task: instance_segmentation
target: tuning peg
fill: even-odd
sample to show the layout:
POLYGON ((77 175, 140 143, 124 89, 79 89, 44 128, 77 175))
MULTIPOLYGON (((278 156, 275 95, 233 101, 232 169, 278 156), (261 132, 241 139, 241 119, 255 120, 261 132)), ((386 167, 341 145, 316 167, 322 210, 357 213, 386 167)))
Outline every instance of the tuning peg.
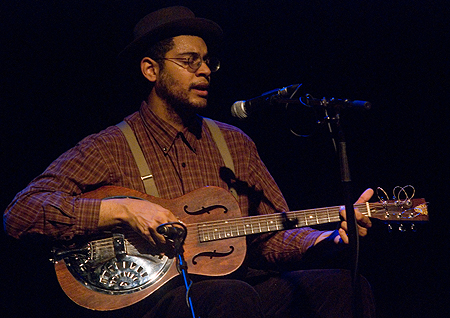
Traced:
POLYGON ((391 233, 393 229, 392 225, 390 224, 387 225, 388 231, 390 233, 391 233))
POLYGON ((417 229, 414 223, 411 224, 411 229, 413 232, 417 232, 417 229))
POLYGON ((412 200, 410 199, 408 199, 404 201, 404 207, 407 208, 411 208, 412 206, 412 200))
POLYGON ((400 224, 399 227, 399 231, 401 232, 405 232, 406 230, 403 224, 400 224))

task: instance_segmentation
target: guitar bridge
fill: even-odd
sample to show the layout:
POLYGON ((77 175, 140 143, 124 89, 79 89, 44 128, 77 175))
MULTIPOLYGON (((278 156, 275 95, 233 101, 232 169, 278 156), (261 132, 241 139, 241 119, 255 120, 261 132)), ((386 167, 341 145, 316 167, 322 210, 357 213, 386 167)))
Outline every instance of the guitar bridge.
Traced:
POLYGON ((121 259, 126 255, 125 242, 125 238, 123 234, 119 234, 115 233, 114 235, 113 233, 113 243, 114 251, 116 258, 120 260, 121 259))

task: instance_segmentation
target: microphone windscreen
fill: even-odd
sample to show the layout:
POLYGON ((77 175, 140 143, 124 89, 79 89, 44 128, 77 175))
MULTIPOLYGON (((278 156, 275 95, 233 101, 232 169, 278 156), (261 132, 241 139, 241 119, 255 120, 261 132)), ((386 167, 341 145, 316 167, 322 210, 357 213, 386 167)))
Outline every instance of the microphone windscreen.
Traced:
POLYGON ((233 117, 236 117, 240 119, 244 119, 248 117, 248 115, 245 108, 245 101, 238 101, 234 103, 231 108, 231 113, 233 117))

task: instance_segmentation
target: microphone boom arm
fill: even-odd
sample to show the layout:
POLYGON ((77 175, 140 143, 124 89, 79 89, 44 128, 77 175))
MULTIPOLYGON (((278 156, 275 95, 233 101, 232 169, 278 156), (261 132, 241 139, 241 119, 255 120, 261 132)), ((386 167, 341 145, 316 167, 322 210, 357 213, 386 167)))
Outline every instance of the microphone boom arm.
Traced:
POLYGON ((307 94, 306 97, 301 97, 297 99, 290 99, 282 98, 277 95, 271 96, 271 103, 282 104, 299 104, 321 109, 330 107, 339 109, 354 108, 361 108, 367 110, 371 109, 372 106, 370 102, 366 101, 357 100, 339 99, 332 98, 328 100, 325 98, 319 99, 311 97, 311 95, 307 94))

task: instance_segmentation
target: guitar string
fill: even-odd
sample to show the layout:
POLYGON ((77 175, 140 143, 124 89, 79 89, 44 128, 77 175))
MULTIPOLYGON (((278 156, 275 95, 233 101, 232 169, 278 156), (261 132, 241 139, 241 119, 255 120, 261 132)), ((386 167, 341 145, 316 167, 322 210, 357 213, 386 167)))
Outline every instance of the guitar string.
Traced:
MULTIPOLYGON (((282 220, 280 220, 279 215, 274 215, 272 216, 266 215, 254 216, 243 219, 239 218, 235 219, 205 222, 196 226, 198 227, 193 227, 194 231, 193 235, 203 236, 203 240, 208 239, 212 236, 215 239, 229 237, 243 236, 252 233, 270 232, 282 228, 282 220)), ((303 219, 297 227, 302 226, 314 225, 329 222, 339 221, 339 216, 330 216, 330 212, 337 212, 341 207, 330 207, 328 208, 322 208, 288 212, 289 216, 299 217, 303 219)), ((111 248, 112 244, 112 239, 104 239, 96 242, 96 247, 101 249, 104 248, 111 248)), ((366 207, 364 203, 357 206, 362 210, 366 207)), ((129 247, 134 245, 127 242, 129 247)), ((368 213, 363 211, 363 214, 368 213)))
MULTIPOLYGON (((250 224, 267 223, 275 220, 276 221, 280 220, 280 214, 273 214, 275 215, 270 215, 252 216, 241 218, 203 222, 199 224, 204 228, 214 228, 222 224, 226 226, 233 222, 244 222, 250 224), (261 223, 261 220, 266 221, 261 223)), ((309 222, 314 219, 325 220, 329 220, 337 218, 337 216, 330 216, 330 212, 335 212, 339 211, 339 206, 334 208, 323 208, 324 211, 320 211, 320 209, 312 210, 301 211, 297 211, 287 212, 286 214, 290 216, 299 216, 306 220, 305 223, 309 222), (314 215, 312 219, 308 220, 308 216, 312 216, 310 215, 314 215), (310 213, 315 210, 314 214, 310 213)))
MULTIPOLYGON (((266 215, 262 216, 248 217, 244 219, 236 219, 216 221, 212 221, 207 225, 198 226, 203 239, 212 235, 214 240, 224 237, 230 237, 243 236, 251 232, 251 234, 255 233, 268 232, 281 229, 283 228, 282 221, 278 215, 271 216, 266 215)), ((287 212, 295 217, 299 214, 304 219, 297 227, 320 224, 330 222, 339 221, 339 216, 330 216, 330 212, 336 212, 340 210, 340 207, 333 207, 329 208, 323 208, 308 210, 287 212), (311 212, 315 212, 312 215, 311 212)), ((359 205, 360 210, 364 210, 365 204, 359 205)), ((367 214, 367 212, 362 211, 363 214, 367 214)))
MULTIPOLYGON (((193 235, 200 235, 204 238, 212 235, 214 239, 225 237, 229 237, 242 236, 246 235, 250 232, 251 234, 255 233, 268 232, 281 229, 283 228, 282 221, 277 213, 273 215, 251 216, 244 219, 240 218, 227 220, 211 221, 202 223, 196 225, 193 235)), ((340 207, 331 207, 327 208, 323 208, 286 212, 291 216, 304 218, 297 227, 327 223, 324 221, 332 222, 340 220, 338 216, 330 216, 330 212, 335 212, 339 211, 340 207)), ((113 244, 112 238, 103 239, 95 241, 96 248, 101 249, 110 249, 113 244)), ((135 247, 127 241, 127 248, 135 247)), ((366 205, 358 205, 361 210, 366 205)))
MULTIPOLYGON (((246 220, 232 220, 219 222, 205 227, 203 226, 199 228, 204 236, 213 236, 213 239, 234 236, 242 236, 247 234, 250 232, 251 234, 256 233, 266 232, 283 229, 282 219, 278 217, 272 217, 260 219, 246 220)), ((312 220, 308 220, 306 219, 299 224, 301 226, 311 224, 318 224, 324 221, 330 220, 327 212, 326 217, 316 217, 312 220)))
MULTIPOLYGON (((197 236, 200 242, 203 242, 248 235, 281 230, 283 229, 283 221, 278 213, 271 215, 265 215, 253 216, 224 220, 219 220, 187 225, 187 226, 192 237, 197 236)), ((340 210, 340 206, 332 207, 286 212, 287 216, 303 219, 297 226, 298 227, 325 223, 339 221, 339 214, 330 216, 330 212, 334 214, 340 210)), ((376 203, 354 205, 365 215, 369 215, 369 210, 373 208, 383 208, 383 210, 389 207, 399 207, 394 203, 385 203, 376 202, 376 203)), ((98 251, 113 250, 114 246, 112 237, 91 241, 98 251)), ((140 254, 138 250, 128 239, 141 237, 136 234, 128 233, 125 243, 128 250, 140 254)))

